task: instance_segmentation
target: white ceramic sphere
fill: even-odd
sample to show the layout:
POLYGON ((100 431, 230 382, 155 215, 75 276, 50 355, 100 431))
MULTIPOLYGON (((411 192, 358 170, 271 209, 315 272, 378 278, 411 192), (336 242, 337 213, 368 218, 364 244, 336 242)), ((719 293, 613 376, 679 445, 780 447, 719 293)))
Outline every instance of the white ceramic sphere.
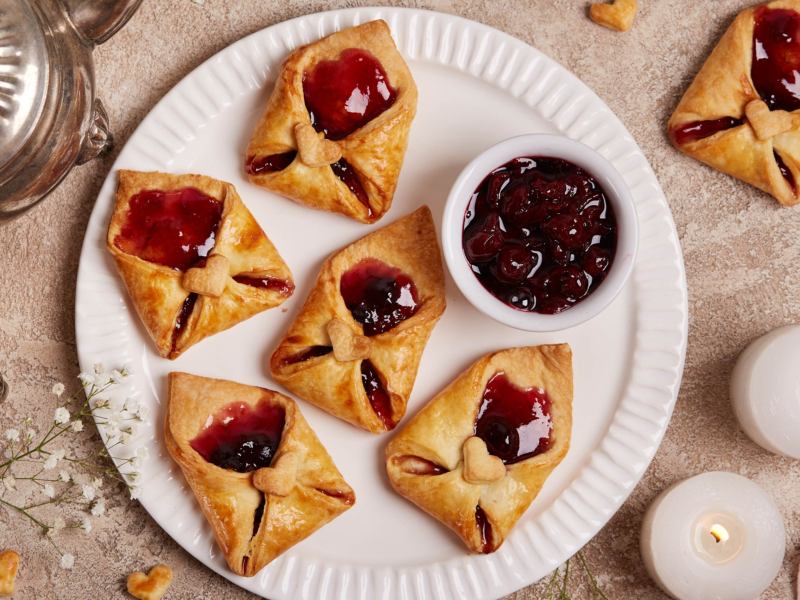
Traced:
POLYGON ((776 329, 754 341, 739 357, 731 378, 730 391, 734 411, 741 427, 753 441, 769 451, 800 460, 800 325, 791 325, 776 329))

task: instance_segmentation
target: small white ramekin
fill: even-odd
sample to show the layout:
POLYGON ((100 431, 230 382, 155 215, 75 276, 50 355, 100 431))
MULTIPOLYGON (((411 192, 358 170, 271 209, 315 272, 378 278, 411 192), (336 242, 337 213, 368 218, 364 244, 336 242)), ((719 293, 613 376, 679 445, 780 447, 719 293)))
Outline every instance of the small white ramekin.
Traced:
POLYGON ((611 163, 586 145, 562 136, 541 134, 527 134, 505 140, 487 149, 470 162, 459 175, 451 189, 445 207, 442 226, 442 246, 449 271, 464 296, 479 310, 497 321, 518 329, 540 332, 558 331, 575 326, 592 318, 604 310, 617 296, 629 278, 636 258, 639 237, 638 222, 633 198, 621 175, 611 163), (563 158, 583 168, 599 182, 614 210, 617 223, 617 244, 615 256, 607 276, 594 292, 575 305, 557 314, 542 314, 515 309, 494 296, 482 285, 473 272, 463 250, 462 240, 465 211, 473 193, 487 175, 495 169, 515 158, 532 156, 563 158))

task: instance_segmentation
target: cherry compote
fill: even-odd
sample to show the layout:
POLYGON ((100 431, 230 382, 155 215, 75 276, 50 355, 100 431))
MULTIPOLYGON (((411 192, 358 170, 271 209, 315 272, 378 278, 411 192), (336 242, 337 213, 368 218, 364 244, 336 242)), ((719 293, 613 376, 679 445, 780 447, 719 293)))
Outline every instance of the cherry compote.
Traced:
POLYGON ((239 402, 235 402, 223 408, 209 418, 203 429, 190 443, 193 449, 199 453, 205 460, 222 468, 242 473, 253 471, 270 465, 280 442, 285 422, 285 413, 283 407, 263 401, 254 407, 239 402))
POLYGON ((591 174, 566 160, 548 157, 522 157, 513 160, 495 170, 487 176, 473 194, 465 215, 462 243, 465 254, 475 275, 484 287, 504 303, 523 311, 551 314, 566 310, 592 293, 606 277, 614 258, 617 241, 617 225, 613 209, 603 189, 591 174))
POLYGON ((249 276, 240 274, 233 277, 236 282, 258 288, 274 291, 286 296, 290 296, 294 291, 294 284, 288 281, 278 278, 270 277, 266 276, 262 277, 249 276))
POLYGON ((756 10, 753 38, 753 47, 751 76, 756 89, 761 97, 771 110, 779 109, 789 111, 800 109, 800 13, 790 9, 773 9, 762 7, 756 10))
POLYGON ((170 191, 154 190, 144 190, 131 197, 128 211, 121 229, 114 242, 119 249, 147 261, 180 270, 186 270, 204 259, 215 246, 215 238, 223 208, 223 203, 195 188, 184 188, 170 191))
POLYGON ((488 381, 475 424, 475 434, 485 441, 489 453, 502 459, 505 464, 512 464, 542 453, 549 448, 552 425, 550 414, 550 400, 545 392, 538 388, 521 388, 513 384, 504 373, 498 372, 488 381))
POLYGON ((388 331, 415 314, 419 307, 419 302, 417 289, 411 277, 396 268, 376 259, 371 258, 362 260, 343 274, 340 283, 340 291, 345 304, 356 321, 362 324, 364 336, 372 336, 388 331))
POLYGON ((311 118, 311 122, 316 130, 324 133, 327 138, 334 140, 342 139, 388 109, 396 101, 397 93, 392 87, 380 62, 370 53, 361 49, 351 48, 343 51, 337 60, 326 60, 318 62, 314 67, 303 74, 303 88, 306 107, 311 118))
POLYGON ((702 121, 695 121, 681 126, 675 127, 670 130, 670 135, 674 143, 679 146, 702 139, 709 137, 719 132, 736 127, 741 126, 744 122, 743 120, 731 117, 723 117, 718 119, 702 121))

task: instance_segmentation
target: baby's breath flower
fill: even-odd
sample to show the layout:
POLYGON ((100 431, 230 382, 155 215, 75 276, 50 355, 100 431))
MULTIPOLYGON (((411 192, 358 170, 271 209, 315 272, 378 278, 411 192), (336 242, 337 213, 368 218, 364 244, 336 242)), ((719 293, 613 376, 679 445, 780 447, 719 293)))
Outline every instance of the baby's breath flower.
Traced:
POLYGON ((140 405, 139 399, 129 397, 125 399, 123 406, 123 410, 132 413, 136 413, 140 405))
POLYGON ((51 470, 55 468, 58 464, 59 460, 53 453, 44 461, 43 468, 46 470, 51 470))
POLYGON ((85 372, 81 372, 78 376, 79 380, 84 387, 88 387, 94 384, 94 376, 90 374, 85 372))
POLYGON ((91 514, 96 517, 102 516, 105 512, 105 505, 104 500, 101 499, 94 503, 91 509, 91 514))
POLYGON ((69 473, 65 470, 61 470, 59 473, 59 477, 60 481, 65 482, 65 483, 70 481, 71 477, 69 473))
POLYGON ((70 418, 70 414, 68 410, 64 407, 60 407, 55 410, 54 419, 55 423, 60 425, 69 422, 70 418))
POLYGON ((48 484, 46 484, 43 488, 43 494, 47 497, 52 499, 55 495, 55 491, 52 485, 48 484))
POLYGON ((96 362, 93 366, 94 373, 97 375, 102 375, 105 371, 104 364, 100 362, 96 362))
POLYGON ((82 492, 83 496, 86 500, 91 501, 95 498, 96 491, 94 487, 90 485, 82 485, 82 492))
POLYGON ((92 484, 95 488, 99 490, 103 487, 103 482, 102 478, 98 477, 97 477, 92 480, 92 484))
POLYGON ((64 384, 60 382, 56 382, 52 387, 51 392, 58 397, 61 397, 65 390, 65 388, 64 384))
POLYGON ((141 421, 146 420, 149 415, 149 408, 143 404, 140 404, 136 412, 136 417, 141 421))
POLYGON ((66 553, 61 557, 60 564, 61 568, 65 570, 70 570, 73 568, 75 560, 73 555, 70 553, 66 553))
POLYGON ((10 428, 5 431, 5 437, 8 441, 15 442, 19 441, 20 437, 20 433, 18 429, 10 428))
POLYGON ((110 381, 117 384, 121 383, 124 376, 119 370, 115 369, 113 369, 110 374, 110 381))
POLYGON ((92 530, 92 523, 90 518, 86 517, 85 517, 82 522, 81 527, 85 533, 89 534, 92 530))
POLYGON ((140 486, 133 485, 129 487, 130 497, 133 501, 139 499, 141 493, 141 489, 140 486))
POLYGON ((71 426, 71 430, 76 433, 83 431, 84 426, 82 421, 78 420, 76 420, 72 422, 71 426))
POLYGON ((36 436, 37 434, 36 430, 32 428, 28 428, 25 435, 27 440, 29 441, 33 440, 36 436))

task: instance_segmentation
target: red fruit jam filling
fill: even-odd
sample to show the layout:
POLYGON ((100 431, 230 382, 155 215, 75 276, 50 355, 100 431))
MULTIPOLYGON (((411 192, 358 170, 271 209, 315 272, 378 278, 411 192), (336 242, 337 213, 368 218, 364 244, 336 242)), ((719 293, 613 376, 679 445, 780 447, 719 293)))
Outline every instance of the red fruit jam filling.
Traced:
POLYGON ((762 6, 756 11, 754 32, 751 76, 756 89, 761 97, 771 110, 779 109, 789 111, 797 110, 800 106, 800 13, 789 9, 770 9, 762 6))
POLYGON ((372 212, 367 194, 360 181, 356 172, 350 164, 342 158, 338 161, 330 165, 333 172, 368 210, 368 216, 372 217, 372 212))
POLYGON ((265 156, 251 156, 247 158, 246 169, 247 173, 253 175, 259 175, 267 173, 280 171, 288 167, 295 159, 297 152, 293 151, 265 156))
POLYGON ((327 138, 334 140, 342 139, 391 107, 397 96, 396 92, 392 87, 380 62, 370 53, 360 49, 351 48, 343 51, 337 60, 321 61, 303 75, 303 87, 305 102, 312 124, 316 130, 324 133, 327 138))
POLYGON ((340 283, 340 291, 346 306, 350 311, 354 319, 363 325, 363 333, 367 336, 373 336, 390 330, 416 313, 419 307, 419 301, 416 287, 411 277, 399 270, 376 259, 364 259, 343 274, 340 283))
POLYGON ((791 171, 788 167, 783 159, 777 151, 773 151, 774 158, 781 173, 793 190, 797 190, 794 176, 791 171))
POLYGON ((307 361, 313 358, 326 355, 332 352, 333 350, 332 346, 314 345, 316 346, 311 346, 297 353, 282 360, 283 365, 289 365, 307 361))
POLYGON ((493 551, 494 547, 493 532, 487 516, 482 508, 478 505, 475 512, 476 523, 481 536, 482 552, 485 553, 489 553, 493 551))
POLYGON ((523 311, 551 314, 566 310, 592 293, 605 278, 613 261, 617 243, 617 225, 613 209, 603 189, 594 177, 579 167, 562 159, 547 157, 521 157, 508 162, 488 175, 473 194, 465 215, 462 243, 465 254, 476 277, 487 290, 508 305, 523 311))
POLYGON ((285 280, 279 278, 265 277, 252 277, 244 275, 237 275, 233 277, 236 282, 254 287, 278 292, 284 295, 289 296, 294 292, 294 284, 285 280))
POLYGON ((130 199, 128 212, 119 233, 113 242, 121 251, 137 256, 146 261, 159 264, 179 270, 186 270, 207 256, 215 246, 215 237, 223 209, 223 203, 193 187, 170 191, 145 190, 136 194, 130 199))
POLYGON ((411 474, 418 475, 431 476, 440 475, 448 472, 447 468, 434 462, 415 455, 394 456, 393 461, 405 472, 411 474))
POLYGON ((550 401, 544 390, 537 388, 520 388, 511 383, 504 373, 499 372, 488 381, 475 425, 475 434, 484 440, 490 453, 502 459, 505 464, 512 464, 543 453, 549 448, 552 425, 550 414, 550 401))
POLYGON ((183 304, 176 318, 172 335, 172 343, 171 347, 173 351, 176 349, 178 339, 184 330, 193 311, 197 298, 197 293, 190 293, 185 299, 183 304))
POLYGON ((371 405, 375 412, 384 424, 387 430, 393 429, 396 424, 392 416, 392 408, 389 394, 385 388, 374 365, 368 360, 363 360, 361 364, 361 374, 362 382, 371 405))
POLYGON ((233 403, 223 408, 214 415, 210 416, 203 429, 190 443, 193 449, 199 453, 205 460, 222 468, 242 473, 253 471, 270 465, 280 442, 284 426, 285 413, 283 408, 263 401, 254 408, 244 403, 233 403))
POLYGON ((724 117, 716 120, 698 121, 692 122, 672 129, 670 133, 673 143, 679 146, 702 139, 709 137, 719 132, 739 126, 743 124, 743 120, 730 117, 724 117))

